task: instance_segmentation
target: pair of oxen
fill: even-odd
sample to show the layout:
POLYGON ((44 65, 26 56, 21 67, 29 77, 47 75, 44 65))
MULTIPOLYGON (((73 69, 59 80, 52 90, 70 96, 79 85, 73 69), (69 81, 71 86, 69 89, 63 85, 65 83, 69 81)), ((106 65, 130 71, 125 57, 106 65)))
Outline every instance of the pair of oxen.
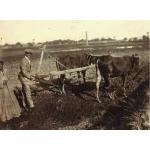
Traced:
MULTIPOLYGON (((125 88, 126 78, 132 71, 137 69, 138 67, 139 69, 139 56, 136 54, 135 54, 131 56, 124 56, 118 57, 110 55, 97 55, 87 54, 77 55, 77 54, 73 56, 67 55, 58 57, 56 62, 60 62, 55 64, 57 64, 57 69, 59 70, 63 70, 75 68, 84 67, 93 64, 95 64, 96 70, 96 97, 99 103, 100 102, 101 104, 101 101, 99 97, 99 91, 101 80, 104 79, 104 89, 107 91, 110 98, 113 99, 112 93, 110 93, 108 92, 111 85, 111 78, 117 77, 121 77, 123 85, 123 94, 126 98, 126 90, 125 88)), ((66 94, 65 88, 65 74, 61 75, 60 76, 60 81, 61 85, 62 93, 66 94)), ((82 74, 84 83, 86 82, 86 70, 82 70, 81 72, 77 71, 78 77, 79 78, 81 78, 80 72, 82 74)))

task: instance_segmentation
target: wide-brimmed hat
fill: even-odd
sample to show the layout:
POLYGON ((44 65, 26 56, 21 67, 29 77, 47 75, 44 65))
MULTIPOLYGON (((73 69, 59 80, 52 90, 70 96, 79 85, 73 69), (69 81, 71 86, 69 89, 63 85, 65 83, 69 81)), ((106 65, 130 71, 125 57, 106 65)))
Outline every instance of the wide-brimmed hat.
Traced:
POLYGON ((26 49, 23 51, 27 54, 32 54, 33 53, 31 49, 26 49))

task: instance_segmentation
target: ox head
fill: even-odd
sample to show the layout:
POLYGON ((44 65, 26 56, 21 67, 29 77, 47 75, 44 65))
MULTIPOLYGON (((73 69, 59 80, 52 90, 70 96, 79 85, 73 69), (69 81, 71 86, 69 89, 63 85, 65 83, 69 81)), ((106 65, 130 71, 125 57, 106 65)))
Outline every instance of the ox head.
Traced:
POLYGON ((132 68, 134 69, 138 69, 140 64, 140 58, 137 54, 133 54, 131 58, 132 62, 132 68))
POLYGON ((86 56, 88 66, 89 65, 93 64, 91 62, 91 57, 92 59, 91 54, 85 54, 86 56))
POLYGON ((86 56, 88 64, 89 65, 96 64, 98 57, 95 57, 95 56, 91 54, 87 54, 86 56))

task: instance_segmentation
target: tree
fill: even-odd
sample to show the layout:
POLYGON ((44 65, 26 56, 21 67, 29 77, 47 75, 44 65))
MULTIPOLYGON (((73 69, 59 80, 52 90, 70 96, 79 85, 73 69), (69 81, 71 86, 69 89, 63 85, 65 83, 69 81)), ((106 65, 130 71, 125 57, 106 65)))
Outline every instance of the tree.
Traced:
POLYGON ((14 45, 17 47, 23 47, 23 45, 19 42, 18 42, 14 45))
POLYGON ((10 45, 7 43, 4 44, 5 48, 6 47, 10 45))
POLYGON ((97 42, 101 39, 98 38, 96 38, 89 41, 93 42, 97 42))
POLYGON ((149 41, 148 36, 143 35, 142 37, 143 41, 146 41, 147 43, 148 39, 149 41))
POLYGON ((30 47, 33 47, 33 44, 29 42, 29 43, 26 44, 30 47))
POLYGON ((139 38, 135 37, 133 39, 134 42, 138 41, 138 39, 139 38))
POLYGON ((77 42, 85 42, 85 39, 82 39, 77 42))
POLYGON ((126 36, 124 39, 123 37, 123 41, 127 41, 127 40, 126 36))
POLYGON ((103 37, 102 36, 101 41, 105 41, 107 39, 103 37))

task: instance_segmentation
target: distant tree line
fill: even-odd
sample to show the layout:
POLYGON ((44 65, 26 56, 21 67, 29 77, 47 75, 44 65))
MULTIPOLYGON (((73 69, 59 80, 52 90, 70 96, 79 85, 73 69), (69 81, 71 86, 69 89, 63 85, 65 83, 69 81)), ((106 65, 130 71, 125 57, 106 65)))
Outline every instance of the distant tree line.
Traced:
MULTIPOLYGON (((7 48, 7 47, 16 48, 31 47, 39 47, 41 45, 45 44, 49 46, 62 45, 74 45, 83 44, 87 41, 84 39, 76 40, 64 39, 66 40, 59 39, 57 40, 42 42, 35 43, 33 42, 29 42, 24 44, 20 42, 18 42, 15 44, 11 44, 5 43, 3 46, 7 48)), ((118 41, 124 42, 148 42, 149 38, 148 40, 148 36, 144 35, 140 38, 136 37, 130 38, 126 38, 126 37, 121 40, 120 40, 118 41)), ((111 38, 109 37, 107 38, 104 37, 100 38, 96 38, 88 40, 89 43, 93 43, 106 42, 114 42, 119 40, 114 39, 116 38, 111 38)))

